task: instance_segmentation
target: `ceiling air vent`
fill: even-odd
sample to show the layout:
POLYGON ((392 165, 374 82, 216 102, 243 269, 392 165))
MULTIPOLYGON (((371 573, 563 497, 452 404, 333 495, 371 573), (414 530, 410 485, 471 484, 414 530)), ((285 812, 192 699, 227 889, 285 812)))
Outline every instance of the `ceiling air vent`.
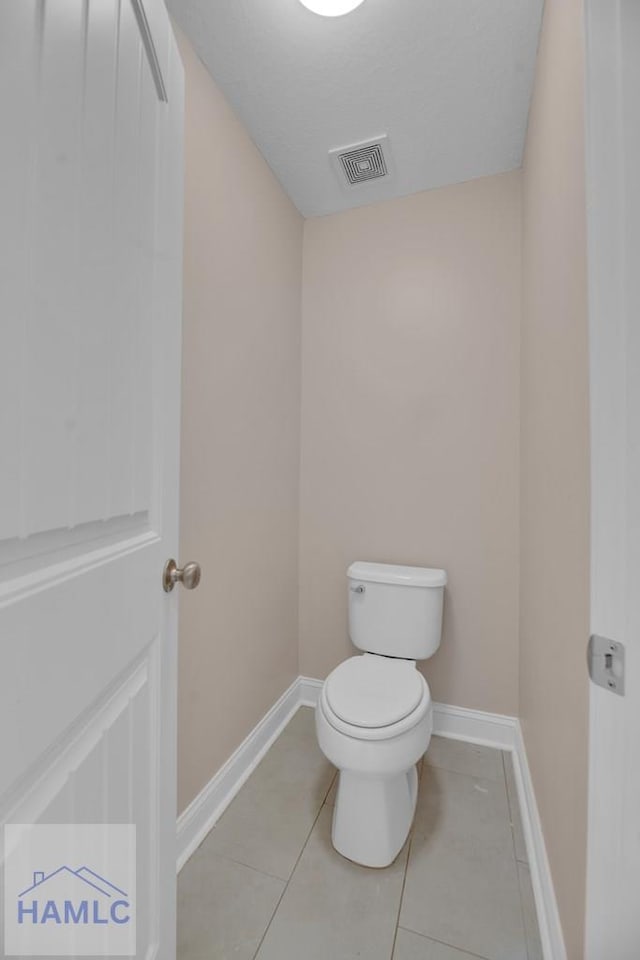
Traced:
POLYGON ((335 149, 330 151, 330 156, 343 184, 350 186, 355 186, 382 178, 389 177, 391 172, 388 138, 384 135, 369 141, 335 149))

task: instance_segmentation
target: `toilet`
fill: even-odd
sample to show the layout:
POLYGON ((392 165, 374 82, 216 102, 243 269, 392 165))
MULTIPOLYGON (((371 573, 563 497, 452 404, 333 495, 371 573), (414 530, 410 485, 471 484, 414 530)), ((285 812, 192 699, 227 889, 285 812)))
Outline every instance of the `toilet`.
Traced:
POLYGON ((413 820, 418 790, 417 762, 427 750, 432 732, 432 703, 428 686, 415 662, 432 656, 440 645, 444 589, 448 578, 444 570, 363 562, 354 563, 348 568, 350 641, 364 653, 343 661, 324 681, 316 711, 316 729, 320 750, 340 770, 333 818, 332 841, 336 850, 351 861, 370 867, 384 867, 392 863, 404 845, 413 820))

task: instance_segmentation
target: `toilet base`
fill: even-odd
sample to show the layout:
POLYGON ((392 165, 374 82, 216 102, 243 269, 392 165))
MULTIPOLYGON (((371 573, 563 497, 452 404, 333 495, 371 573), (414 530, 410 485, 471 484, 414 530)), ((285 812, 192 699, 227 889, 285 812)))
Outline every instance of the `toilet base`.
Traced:
POLYGON ((417 800, 418 784, 417 768, 414 764, 408 771, 380 778, 344 770, 340 771, 336 801, 334 809, 332 833, 333 846, 344 857, 359 864, 370 867, 381 868, 391 864, 403 847, 412 824, 417 800))

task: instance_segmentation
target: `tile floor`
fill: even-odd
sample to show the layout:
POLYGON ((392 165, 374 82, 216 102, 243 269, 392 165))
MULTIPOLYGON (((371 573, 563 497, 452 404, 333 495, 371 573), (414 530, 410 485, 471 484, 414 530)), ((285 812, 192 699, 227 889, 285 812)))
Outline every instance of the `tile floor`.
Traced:
POLYGON ((300 709, 181 873, 178 884, 178 960, 430 960, 541 960, 542 955, 510 756, 500 751, 433 737, 422 768, 417 813, 409 840, 393 865, 383 870, 367 869, 346 861, 332 849, 330 837, 336 773, 317 747, 312 709, 300 709))

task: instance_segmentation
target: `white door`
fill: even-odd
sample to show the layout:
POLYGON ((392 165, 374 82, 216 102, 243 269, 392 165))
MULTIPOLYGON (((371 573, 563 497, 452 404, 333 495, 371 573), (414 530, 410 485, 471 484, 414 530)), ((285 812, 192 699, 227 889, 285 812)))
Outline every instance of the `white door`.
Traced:
MULTIPOLYGON (((163 0, 0 0, 0 819, 7 824, 134 824, 136 828, 136 888, 125 892, 135 913, 138 958, 175 957, 175 812, 176 591, 167 595, 160 586, 164 562, 177 551, 181 281, 183 71, 163 0)), ((93 862, 63 864, 77 886, 86 885, 93 862)), ((40 851, 33 870, 37 884, 59 866, 40 851)), ((98 953, 82 939, 82 918, 71 935, 78 953, 98 953)), ((8 885, 5 891, 5 925, 15 907, 8 885)), ((55 932, 51 923, 50 955, 56 954, 55 932)))
POLYGON ((588 176, 592 454, 592 551, 591 616, 592 632, 624 644, 626 653, 625 693, 623 697, 592 684, 590 692, 590 766, 586 956, 590 960, 637 960, 640 955, 640 0, 587 0, 588 176))

